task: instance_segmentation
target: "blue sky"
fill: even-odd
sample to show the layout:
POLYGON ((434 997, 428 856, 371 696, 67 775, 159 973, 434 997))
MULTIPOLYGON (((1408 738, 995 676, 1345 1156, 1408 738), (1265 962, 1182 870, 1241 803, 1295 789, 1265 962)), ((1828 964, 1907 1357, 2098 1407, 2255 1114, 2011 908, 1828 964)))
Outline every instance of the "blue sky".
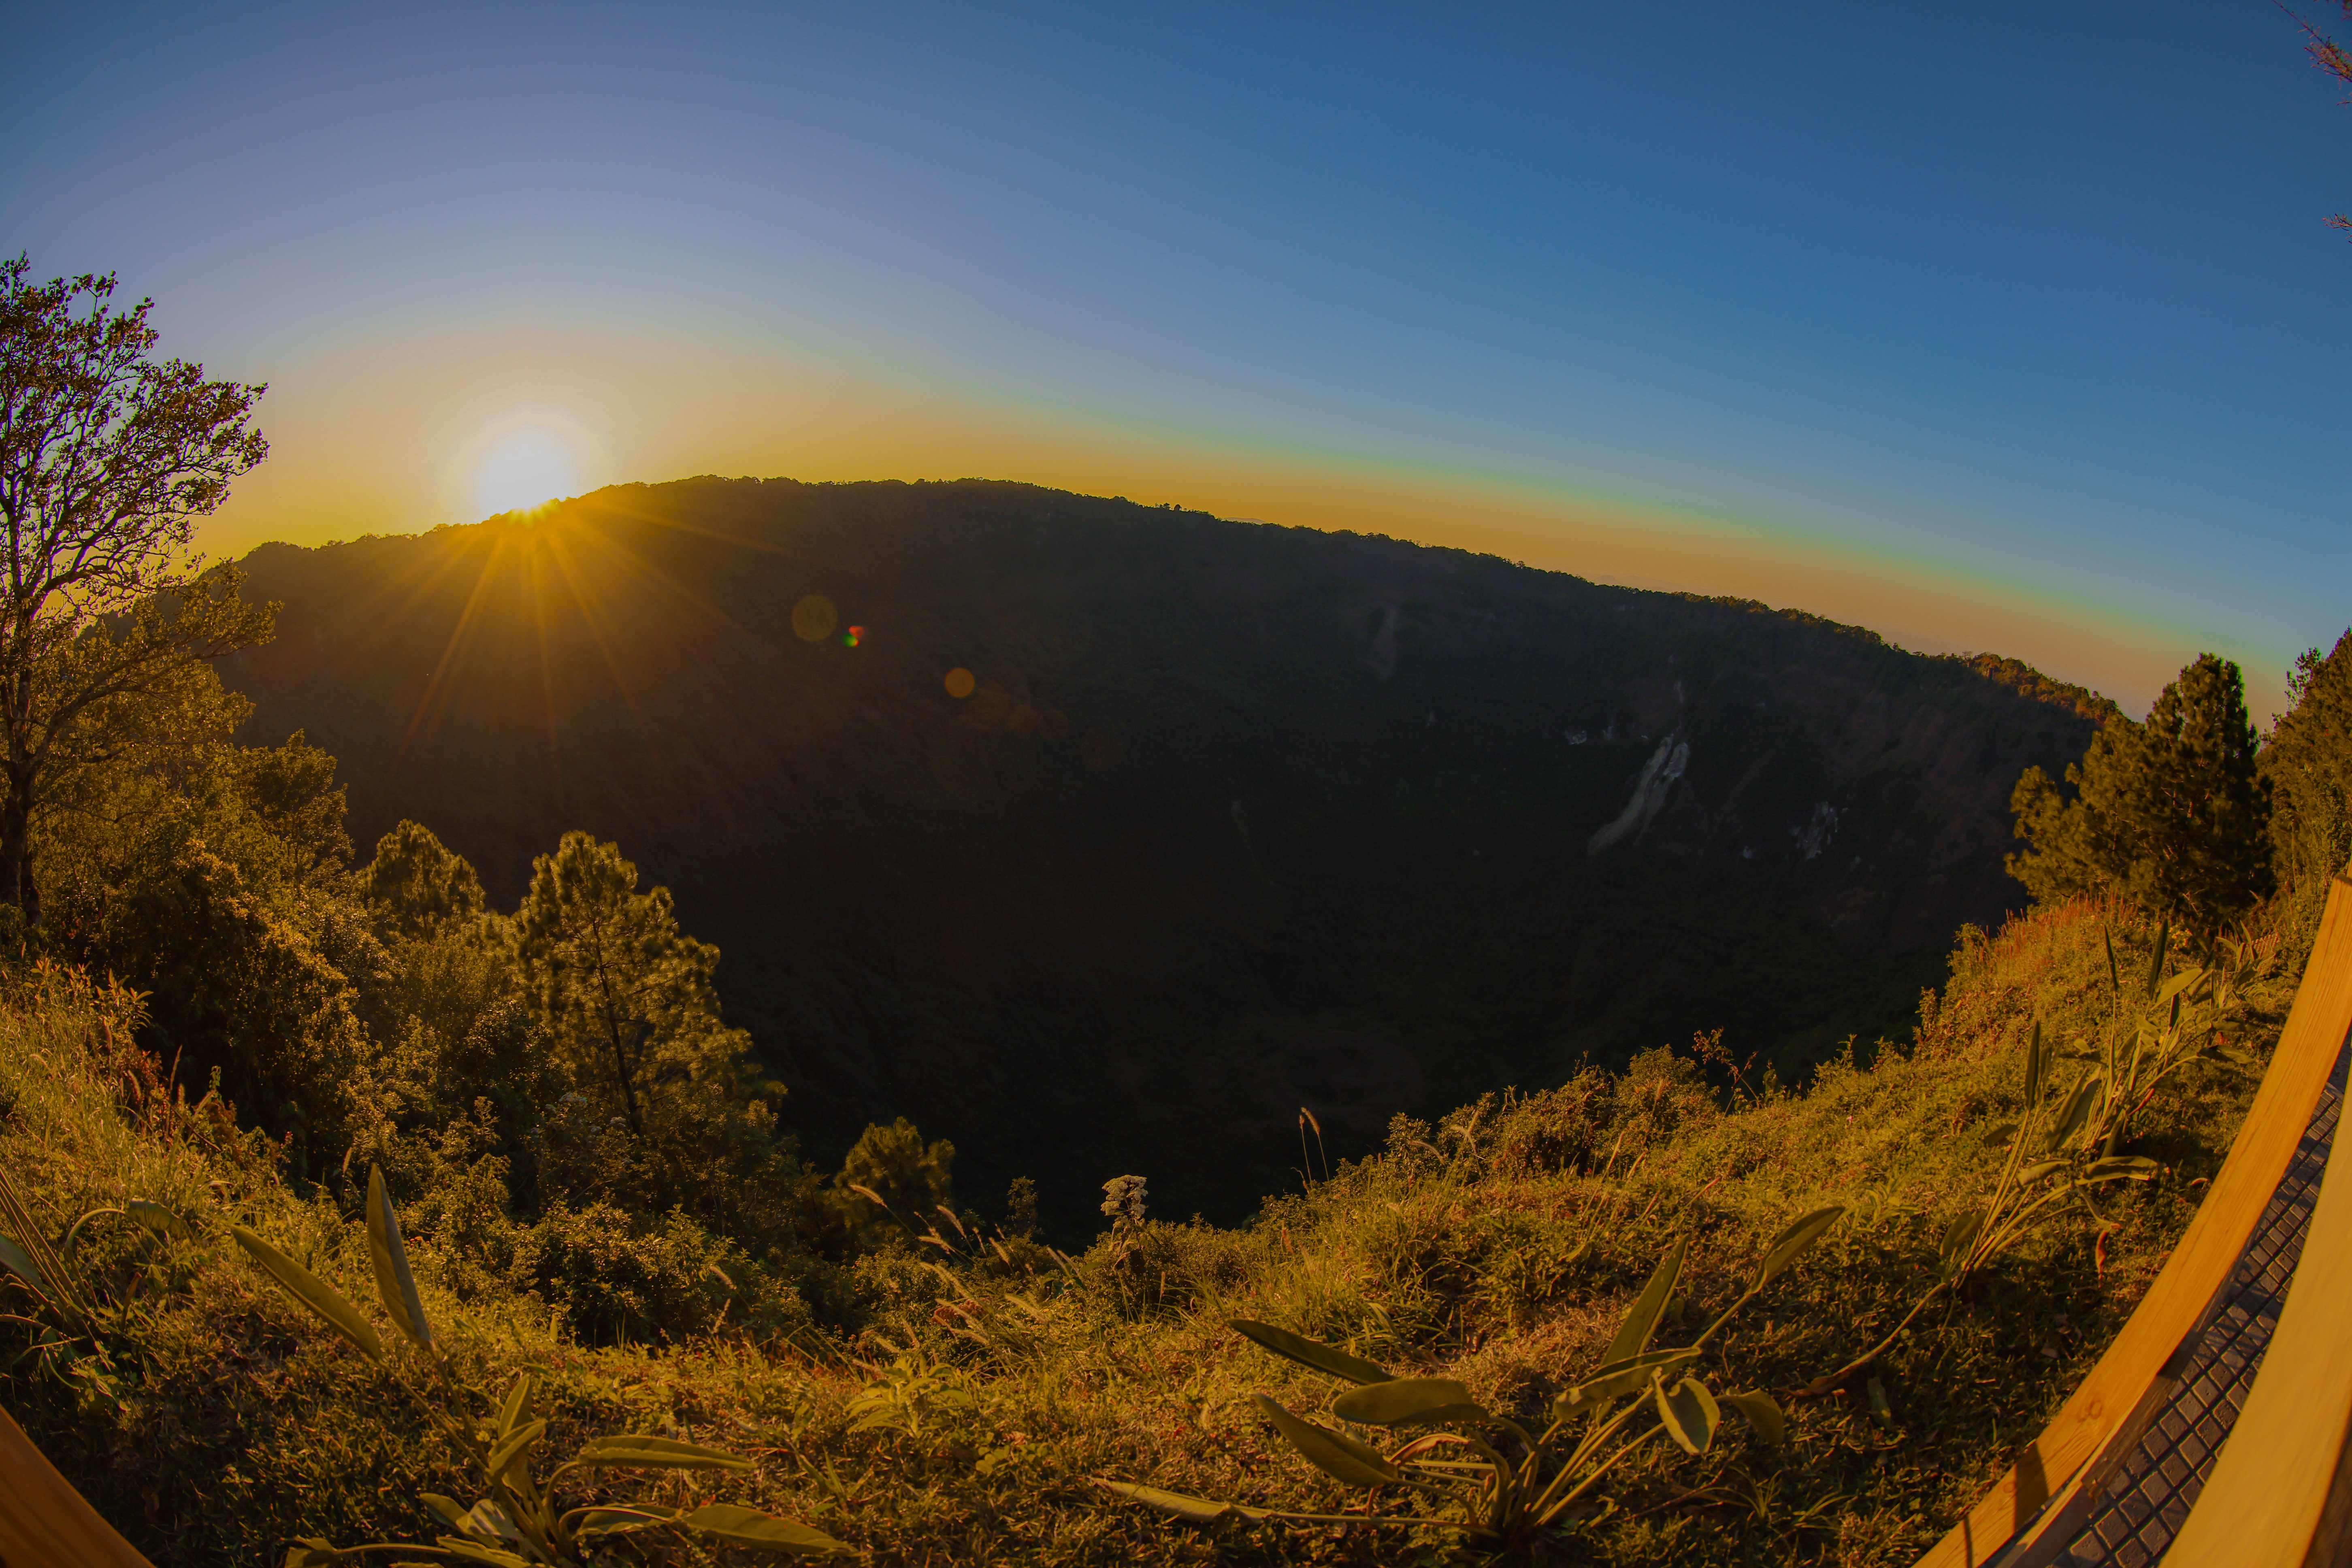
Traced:
MULTIPOLYGON (((464 433, 425 405, 594 405, 620 479, 698 471, 972 473, 1071 483, 1105 470, 1057 464, 1054 430, 1142 429, 1165 447, 1298 453, 1342 476, 1400 462, 1509 484, 1635 498, 1662 515, 1727 516, 1925 575, 2013 583, 2054 619, 2040 661, 2071 674, 2058 620, 2137 626, 2159 665, 2215 646, 2273 685, 2287 658, 2352 622, 2343 298, 2352 250, 2323 220, 2352 204, 2352 117, 2277 6, 2242 4, 1391 7, 688 6, 11 6, 11 89, 0 102, 0 248, 27 250, 39 275, 106 268, 156 303, 170 349, 271 384, 274 488, 231 503, 216 537, 322 537, 451 520, 425 474, 464 433), (938 446, 928 433, 949 405, 1030 422, 1025 443, 938 446), (863 430, 818 424, 827 375, 877 387, 863 430)), ((1251 516, 1249 479, 1202 469, 1202 505, 1251 516)), ((2116 665, 2103 683, 2142 704, 2153 681, 2116 665)), ((1673 581, 1685 540, 1643 576, 1673 581)))

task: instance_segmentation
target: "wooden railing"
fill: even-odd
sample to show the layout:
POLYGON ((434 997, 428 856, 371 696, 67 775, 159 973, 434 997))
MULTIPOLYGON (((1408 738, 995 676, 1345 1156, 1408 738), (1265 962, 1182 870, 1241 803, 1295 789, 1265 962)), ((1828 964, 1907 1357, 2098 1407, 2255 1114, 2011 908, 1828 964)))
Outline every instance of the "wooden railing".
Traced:
MULTIPOLYGON (((2352 883, 2336 879, 2284 1030, 2243 1127, 2190 1226, 2114 1343, 2041 1435, 1939 1544, 1920 1560, 1919 1568, 2042 1568, 2080 1531, 2111 1476, 2179 1376, 2190 1334, 2217 1300, 2301 1141, 2352 1025, 2352 883)), ((2349 1157, 2331 1164, 2291 1295, 2257 1384, 2189 1521, 2165 1559, 2168 1568, 2294 1568, 2346 1559, 2312 1553, 2352 1540, 2343 1468, 2347 1418, 2352 1416, 2352 1175, 2337 1175, 2349 1157)))
POLYGON ((52 1466, 5 1412, 0 1410, 0 1563, 8 1568, 151 1568, 151 1564, 116 1532, 52 1466))

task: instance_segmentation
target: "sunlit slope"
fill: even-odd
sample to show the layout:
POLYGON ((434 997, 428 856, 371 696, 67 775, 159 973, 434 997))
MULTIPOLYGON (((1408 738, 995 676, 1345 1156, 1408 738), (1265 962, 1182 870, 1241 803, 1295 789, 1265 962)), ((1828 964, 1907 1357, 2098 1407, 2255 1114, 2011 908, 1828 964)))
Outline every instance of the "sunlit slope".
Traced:
POLYGON ((823 1150, 897 1112, 957 1142, 967 1192, 1035 1173, 1051 1219, 1080 1216, 1105 1176, 1143 1170, 1168 1208, 1237 1215, 1299 1158, 1296 1108, 1312 1105, 1336 1155, 1373 1146, 1391 1112, 1442 1109, 1505 1081, 1536 1085, 1708 1027, 1791 1068, 1847 1030, 1895 1029, 1962 921, 1991 921, 2018 893, 2001 874, 2010 786, 2029 762, 2054 768, 2081 752, 2091 725, 2063 692, 2037 700, 1964 665, 1893 651, 1864 634, 1742 606, 1646 594, 1392 541, 1261 527, 1006 484, 814 486, 698 480, 607 489, 533 519, 250 556, 251 593, 285 604, 278 641, 223 666, 257 707, 248 735, 276 741, 298 726, 342 760, 360 843, 414 816, 476 861, 502 902, 567 826, 613 838, 677 897, 686 927, 723 947, 722 992, 795 1092, 789 1115, 823 1150))

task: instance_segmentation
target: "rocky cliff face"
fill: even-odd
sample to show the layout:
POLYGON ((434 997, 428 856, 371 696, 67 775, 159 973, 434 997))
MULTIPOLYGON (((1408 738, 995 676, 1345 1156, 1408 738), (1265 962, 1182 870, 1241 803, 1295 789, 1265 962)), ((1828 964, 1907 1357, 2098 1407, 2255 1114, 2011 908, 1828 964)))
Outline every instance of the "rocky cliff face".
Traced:
POLYGON ((1160 1205, 1230 1215, 1291 1179, 1306 1106, 1334 1159, 1369 1148, 1395 1111, 1424 1112, 1715 1027, 1791 1072, 1848 1031, 1896 1030, 1960 921, 1993 922, 2019 896, 2002 872, 2009 791, 2021 769, 2079 756, 2091 720, 1960 663, 1894 651, 1866 634, 1750 605, 1641 593, 1383 539, 1282 530, 1004 484, 816 486, 700 480, 604 490, 539 519, 250 556, 251 593, 284 603, 278 639, 223 667, 257 706, 247 738, 275 742, 298 726, 342 759, 360 843, 415 816, 473 859, 504 902, 566 826, 616 839, 724 955, 722 994, 795 1095, 791 1114, 819 1155, 836 1153, 867 1119, 903 1113, 957 1142, 968 1195, 1031 1173, 1066 1223, 1108 1174, 1145 1172, 1160 1205))

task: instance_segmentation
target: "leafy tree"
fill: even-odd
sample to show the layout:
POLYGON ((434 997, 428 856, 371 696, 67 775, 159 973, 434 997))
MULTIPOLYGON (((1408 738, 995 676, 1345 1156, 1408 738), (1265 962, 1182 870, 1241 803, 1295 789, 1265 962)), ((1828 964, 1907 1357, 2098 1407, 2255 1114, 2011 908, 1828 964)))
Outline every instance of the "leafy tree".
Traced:
POLYGON ((380 839, 367 872, 367 897, 390 934, 420 939, 450 921, 479 914, 487 903, 477 872, 468 861, 446 848, 427 828, 405 818, 380 839))
POLYGON ((901 1116, 890 1125, 870 1124, 849 1152, 824 1205, 826 1249, 844 1256, 908 1246, 918 1226, 936 1226, 940 1208, 953 1209, 951 1169, 956 1150, 947 1139, 927 1142, 913 1123, 901 1116))
POLYGON ((2290 871, 2325 876, 2346 869, 2352 859, 2352 631, 2347 631, 2326 656, 2315 647, 2303 654, 2290 680, 2291 708, 2276 721, 2262 758, 2265 775, 2274 784, 2277 799, 2272 829, 2279 860, 2290 871))
POLYGON ((132 699, 169 683, 191 665, 267 637, 274 610, 242 605, 232 570, 205 570, 190 549, 194 522, 226 500, 231 481, 262 461, 268 447, 248 418, 263 387, 205 379, 201 365, 150 358, 159 336, 147 321, 152 300, 118 313, 108 302, 116 286, 111 274, 32 284, 25 257, 0 263, 0 541, 6 552, 0 593, 0 898, 37 924, 40 905, 29 858, 34 818, 59 769, 103 761, 141 710, 132 699))
POLYGON ((2042 903, 2084 893, 2116 891, 2164 913, 2209 929, 2267 894, 2272 884, 2269 853, 2270 784, 2257 773, 2256 734, 2246 712, 2241 672, 2235 664, 2204 653, 2165 689, 2144 724, 2117 716, 2100 730, 2082 762, 2065 770, 2077 796, 2069 801, 2039 767, 2028 768, 2011 795, 2017 836, 2031 847, 2008 858, 2008 869, 2042 903))
MULTIPOLYGON (((2297 16, 2296 19, 2305 34, 2307 53, 2315 66, 2348 86, 2352 86, 2352 52, 2297 16)), ((2328 219, 2331 226, 2340 229, 2352 230, 2352 216, 2339 213, 2328 219)), ((2348 21, 2352 21, 2352 0, 2336 0, 2336 4, 2348 21)))

